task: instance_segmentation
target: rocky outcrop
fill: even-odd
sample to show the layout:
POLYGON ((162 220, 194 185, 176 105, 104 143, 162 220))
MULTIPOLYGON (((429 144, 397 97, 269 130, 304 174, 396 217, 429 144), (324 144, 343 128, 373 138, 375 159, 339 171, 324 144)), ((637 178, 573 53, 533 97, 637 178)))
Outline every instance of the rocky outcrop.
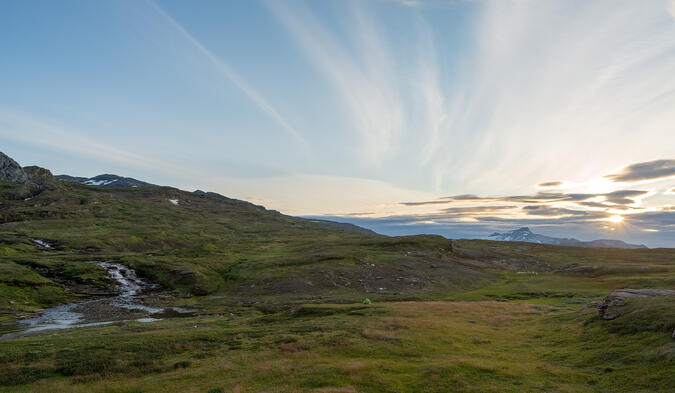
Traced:
POLYGON ((39 194, 44 190, 48 188, 52 188, 58 185, 59 181, 53 176, 49 170, 35 166, 30 166, 22 168, 17 162, 5 154, 0 152, 0 181, 10 182, 17 184, 4 188, 3 195, 10 199, 29 199, 39 194))
POLYGON ((1 152, 0 153, 0 181, 5 181, 19 183, 24 183, 28 181, 28 178, 25 172, 19 164, 14 160, 8 156, 1 152))
POLYGON ((626 309, 624 307, 631 298, 642 298, 660 296, 675 296, 675 291, 659 289, 619 289, 614 291, 604 298, 602 302, 597 303, 598 315, 605 320, 612 320, 626 313, 626 309))
POLYGON ((51 185, 56 185, 57 180, 48 169, 43 168, 36 166, 28 166, 23 169, 27 176, 29 181, 41 187, 45 187, 51 185))

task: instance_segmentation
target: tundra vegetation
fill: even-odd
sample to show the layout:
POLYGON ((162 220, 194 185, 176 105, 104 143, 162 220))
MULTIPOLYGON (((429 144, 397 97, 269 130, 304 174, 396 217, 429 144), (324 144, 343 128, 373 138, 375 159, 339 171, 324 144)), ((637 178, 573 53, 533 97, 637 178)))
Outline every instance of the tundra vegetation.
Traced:
POLYGON ((581 248, 476 240, 449 240, 439 236, 387 237, 345 226, 290 217, 253 205, 211 194, 186 192, 167 187, 100 187, 61 182, 42 170, 26 171, 40 188, 12 182, 0 182, 0 321, 3 334, 17 329, 16 321, 55 305, 109 295, 115 286, 98 262, 111 261, 133 268, 141 277, 160 286, 144 296, 145 303, 156 306, 179 306, 196 310, 196 314, 146 323, 126 319, 107 325, 38 333, 0 341, 0 391, 15 392, 393 392, 675 392, 675 296, 630 297, 611 306, 619 308, 612 320, 601 317, 596 308, 615 289, 675 289, 675 249, 633 249, 581 248))

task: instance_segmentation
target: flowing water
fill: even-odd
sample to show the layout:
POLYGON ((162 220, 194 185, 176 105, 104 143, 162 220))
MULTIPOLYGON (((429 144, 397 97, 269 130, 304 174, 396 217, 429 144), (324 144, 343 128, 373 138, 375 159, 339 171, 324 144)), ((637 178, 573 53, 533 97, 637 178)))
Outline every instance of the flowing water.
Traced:
POLYGON ((10 333, 0 336, 0 340, 10 338, 20 337, 33 332, 102 325, 124 320, 135 320, 141 322, 152 322, 171 317, 194 315, 194 311, 177 307, 161 308, 147 306, 139 303, 137 298, 142 292, 156 288, 157 284, 151 284, 138 277, 134 270, 121 264, 109 262, 96 263, 106 270, 108 274, 116 283, 118 295, 113 297, 66 304, 46 309, 38 317, 19 320, 10 333))

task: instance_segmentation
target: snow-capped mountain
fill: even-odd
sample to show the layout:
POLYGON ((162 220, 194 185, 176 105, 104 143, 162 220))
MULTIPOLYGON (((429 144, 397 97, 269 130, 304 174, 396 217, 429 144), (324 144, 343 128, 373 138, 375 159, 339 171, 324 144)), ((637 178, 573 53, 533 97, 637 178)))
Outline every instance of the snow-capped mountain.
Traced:
POLYGON ((103 174, 91 178, 81 177, 75 177, 67 175, 57 175, 55 177, 63 181, 78 183, 86 185, 99 186, 124 187, 139 187, 156 186, 149 183, 126 177, 123 177, 111 174, 103 174))
POLYGON ((639 245, 629 244, 619 240, 605 239, 601 239, 590 241, 582 241, 572 238, 557 238, 533 233, 529 228, 524 227, 518 229, 502 233, 495 232, 487 237, 492 240, 505 241, 526 242, 564 246, 585 247, 625 248, 648 248, 644 245, 639 245))

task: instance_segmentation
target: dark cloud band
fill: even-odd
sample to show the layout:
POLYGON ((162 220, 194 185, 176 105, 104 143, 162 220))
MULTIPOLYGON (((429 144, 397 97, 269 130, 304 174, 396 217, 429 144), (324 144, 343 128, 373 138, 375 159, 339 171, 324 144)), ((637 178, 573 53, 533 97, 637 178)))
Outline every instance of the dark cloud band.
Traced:
POLYGON ((663 159, 633 164, 622 169, 619 173, 603 176, 615 182, 635 182, 639 181, 660 179, 675 176, 675 159, 663 159))
MULTIPOLYGON (((492 202, 512 203, 541 204, 557 202, 570 202, 589 206, 588 201, 594 198, 603 197, 605 202, 618 205, 628 205, 634 203, 640 197, 647 195, 649 191, 635 190, 620 190, 609 193, 599 194, 571 193, 541 192, 534 195, 508 196, 502 197, 481 197, 474 195, 462 195, 446 197, 438 200, 414 202, 402 202, 401 204, 407 206, 435 205, 440 204, 450 204, 454 202, 481 202, 485 203, 492 202)), ((601 202, 594 203, 605 207, 609 207, 601 202)))
POLYGON ((547 182, 539 183, 538 186, 541 187, 545 188, 556 187, 560 186, 564 183, 562 181, 549 181, 551 182, 547 182))

